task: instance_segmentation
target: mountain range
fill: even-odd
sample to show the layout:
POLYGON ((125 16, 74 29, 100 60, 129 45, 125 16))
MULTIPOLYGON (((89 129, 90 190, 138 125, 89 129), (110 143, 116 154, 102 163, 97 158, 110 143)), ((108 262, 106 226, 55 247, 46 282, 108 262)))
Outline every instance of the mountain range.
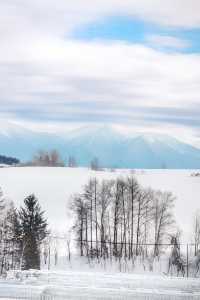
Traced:
POLYGON ((97 126, 85 127, 62 134, 62 136, 54 134, 37 132, 18 125, 14 127, 9 125, 6 129, 0 131, 0 154, 4 155, 17 157, 23 162, 30 160, 35 153, 40 149, 45 150, 57 149, 60 153, 65 161, 71 154, 75 157, 79 166, 88 166, 94 157, 98 158, 100 166, 114 168, 134 168, 157 169, 163 168, 176 169, 195 169, 200 168, 200 149, 188 144, 182 142, 172 137, 167 135, 144 133, 136 133, 128 136, 123 134, 109 126, 97 126))

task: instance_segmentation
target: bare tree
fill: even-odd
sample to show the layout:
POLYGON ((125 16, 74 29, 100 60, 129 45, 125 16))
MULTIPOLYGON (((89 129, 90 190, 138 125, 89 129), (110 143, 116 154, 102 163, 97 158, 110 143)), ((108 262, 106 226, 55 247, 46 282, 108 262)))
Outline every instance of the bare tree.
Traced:
POLYGON ((77 167, 77 162, 74 156, 70 155, 68 159, 68 167, 73 168, 77 167))
POLYGON ((128 189, 129 193, 130 197, 129 195, 130 209, 131 213, 130 222, 131 226, 130 235, 130 250, 129 257, 131 256, 132 258, 133 254, 133 250, 134 232, 134 218, 135 212, 134 212, 138 194, 140 189, 139 185, 136 179, 132 176, 128 178, 127 179, 128 189))
POLYGON ((101 256, 105 256, 107 253, 106 243, 108 240, 108 227, 109 229, 108 222, 108 210, 112 196, 112 191, 113 181, 106 181, 104 180, 101 185, 100 195, 99 198, 98 203, 100 222, 99 221, 100 227, 100 234, 101 252, 101 256))
MULTIPOLYGON (((83 256, 84 254, 84 250, 83 252, 84 246, 84 233, 87 229, 87 226, 84 225, 87 224, 86 217, 87 219, 87 210, 82 195, 75 195, 72 199, 71 209, 74 211, 75 215, 75 222, 74 227, 73 227, 77 236, 77 242, 80 248, 80 256, 83 256)), ((87 233, 86 235, 86 240, 87 238, 87 233)))
POLYGON ((60 155, 57 150, 53 150, 48 152, 49 151, 44 151, 42 150, 35 154, 35 155, 33 159, 32 164, 36 166, 50 166, 55 167, 64 166, 64 164, 60 156, 60 155))
POLYGON ((171 193, 155 191, 142 188, 132 176, 127 178, 118 178, 115 180, 104 180, 98 183, 96 179, 91 179, 85 187, 82 194, 76 195, 72 198, 73 205, 73 210, 76 216, 76 220, 74 228, 76 232, 80 249, 81 256, 88 255, 92 257, 109 257, 113 256, 121 261, 122 256, 125 260, 128 258, 133 259, 134 255, 148 255, 146 244, 150 243, 154 244, 154 255, 157 256, 160 252, 160 245, 169 235, 174 223, 173 212, 174 197, 171 193))
POLYGON ((16 210, 13 202, 4 197, 2 190, 0 188, 0 274, 2 274, 7 271, 11 268, 13 269, 19 267, 20 261, 20 244, 17 238, 16 237, 16 210))
POLYGON ((153 214, 154 234, 154 255, 157 256, 159 255, 159 244, 161 244, 166 236, 166 235, 170 233, 170 230, 171 226, 175 223, 173 215, 172 210, 174 206, 174 202, 175 198, 173 197, 172 193, 168 192, 163 193, 159 191, 158 191, 154 193, 153 206, 153 214))
POLYGON ((197 211, 195 214, 194 220, 194 224, 193 235, 195 247, 195 256, 197 253, 199 249, 200 251, 200 211, 197 211))
POLYGON ((91 170, 98 171, 100 168, 99 163, 99 159, 96 157, 95 157, 91 160, 90 164, 91 170))

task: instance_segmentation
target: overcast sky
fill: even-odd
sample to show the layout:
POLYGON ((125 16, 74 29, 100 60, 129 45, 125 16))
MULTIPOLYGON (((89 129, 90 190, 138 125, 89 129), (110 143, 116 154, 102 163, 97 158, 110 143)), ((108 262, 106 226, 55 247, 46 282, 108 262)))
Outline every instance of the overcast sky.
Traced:
POLYGON ((89 124, 113 124, 128 130, 147 130, 173 133, 200 145, 200 19, 200 0, 194 0, 77 0, 0 0, 0 114, 1 124, 8 120, 43 130, 49 128, 58 130, 62 127, 72 127, 89 124))

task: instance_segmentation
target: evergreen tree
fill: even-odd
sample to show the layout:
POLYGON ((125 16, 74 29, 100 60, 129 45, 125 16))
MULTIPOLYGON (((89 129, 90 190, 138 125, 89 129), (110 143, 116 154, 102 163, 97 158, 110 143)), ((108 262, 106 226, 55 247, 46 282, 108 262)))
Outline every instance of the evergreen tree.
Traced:
POLYGON ((31 269, 40 269, 40 244, 45 238, 48 234, 47 227, 47 222, 44 216, 44 212, 42 211, 37 199, 34 194, 33 194, 24 199, 24 207, 21 207, 19 214, 19 218, 21 230, 22 246, 22 268, 26 270, 31 269))
POLYGON ((15 165, 20 163, 20 162, 17 158, 9 157, 2 155, 0 155, 0 164, 15 165))

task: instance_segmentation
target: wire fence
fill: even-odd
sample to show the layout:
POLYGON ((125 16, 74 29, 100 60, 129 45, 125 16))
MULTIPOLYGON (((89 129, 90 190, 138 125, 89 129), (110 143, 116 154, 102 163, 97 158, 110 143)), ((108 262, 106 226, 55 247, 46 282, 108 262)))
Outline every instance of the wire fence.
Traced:
POLYGON ((113 268, 113 271, 132 272, 136 272, 142 267, 143 271, 150 271, 158 273, 158 271, 163 274, 174 276, 193 277, 200 277, 200 252, 196 244, 192 243, 183 244, 179 243, 178 246, 178 255, 175 262, 172 259, 172 254, 174 247, 174 245, 170 243, 162 243, 158 244, 148 243, 129 243, 131 242, 123 243, 119 242, 115 243, 109 240, 105 241, 83 240, 70 239, 70 247, 66 242, 66 237, 52 236, 51 244, 48 245, 49 249, 45 251, 45 256, 46 266, 48 263, 48 271, 56 266, 59 266, 63 256, 59 254, 59 249, 65 249, 66 262, 71 259, 72 266, 78 255, 86 258, 89 264, 99 269, 102 265, 104 269, 107 268, 113 268), (51 257, 47 255, 51 252, 51 257), (155 254, 158 249, 158 255, 155 254))
MULTIPOLYGON (((109 267, 117 261, 121 271, 137 271, 137 267, 142 266, 144 271, 154 271, 173 276, 194 277, 200 276, 200 252, 196 244, 192 243, 182 244, 180 243, 177 245, 178 251, 174 260, 173 254, 174 255, 173 251, 176 250, 174 245, 170 243, 162 243, 158 244, 148 243, 123 243, 119 242, 115 243, 108 241, 73 240, 73 243, 77 243, 79 248, 79 255, 87 258, 89 263, 95 264, 103 261, 104 269, 107 265, 109 267), (155 255, 155 249, 157 249, 159 254, 155 255)), ((56 250, 55 265, 59 260, 58 253, 56 250)), ((70 253, 71 259, 74 253, 70 253)), ((50 252, 53 253, 52 249, 50 252)))
MULTIPOLYGON (((26 287, 19 283, 18 285, 0 284, 0 300, 71 300, 75 299, 80 300, 108 300, 112 299, 119 300, 169 300, 200 300, 200 284, 196 291, 192 282, 191 284, 191 291, 184 294, 184 284, 188 285, 193 281, 190 277, 195 277, 199 276, 200 257, 198 257, 198 250, 195 244, 179 244, 179 252, 184 264, 184 274, 180 272, 179 276, 184 276, 189 278, 184 280, 183 291, 173 294, 174 290, 169 288, 169 293, 162 293, 158 286, 158 292, 154 283, 147 288, 145 294, 142 289, 146 286, 138 285, 139 293, 136 288, 137 284, 132 277, 129 278, 130 281, 120 286, 113 287, 113 283, 104 278, 96 282, 92 279, 82 278, 73 278, 72 274, 67 277, 62 274, 55 274, 49 270, 47 273, 40 272, 26 271, 22 272, 23 279, 21 278, 22 283, 31 276, 33 276, 33 281, 38 278, 45 286, 58 285, 57 291, 50 288, 44 289, 38 286, 38 288, 32 286, 26 287), (67 284, 69 286, 62 291, 63 287, 67 284), (65 276, 62 278, 57 278, 60 276, 65 276), (87 286, 92 282, 91 286, 87 286), (152 290, 156 291, 153 294, 152 290), (103 281, 103 288, 101 285, 103 281), (128 289, 125 288, 127 284, 128 289), (59 282, 63 282, 63 285, 59 282), (78 284, 80 281, 80 287, 78 284)), ((160 246, 160 257, 154 258, 153 262, 149 259, 155 247, 154 244, 140 244, 141 251, 139 256, 133 260, 126 257, 113 257, 113 245, 109 242, 104 242, 103 246, 108 256, 102 256, 101 259, 104 262, 103 267, 107 266, 109 271, 110 264, 115 264, 115 262, 122 267, 120 271, 132 273, 137 273, 137 267, 140 266, 143 272, 150 271, 164 274, 169 276, 164 276, 166 283, 173 276, 177 276, 178 266, 173 266, 169 269, 169 263, 173 248, 173 244, 159 244, 155 246, 160 246), (129 268, 129 262, 132 267, 134 263, 134 268, 129 268), (149 267, 153 267, 151 271, 149 267)), ((83 243, 85 254, 89 256, 97 247, 102 247, 101 241, 96 242, 92 241, 82 241, 83 243)), ((50 261, 55 269, 55 262, 59 264, 59 256, 56 250, 56 256, 50 261)), ((90 256, 88 262, 95 265, 99 259, 90 256)), ((178 290, 177 286, 180 278, 174 284, 174 289, 178 290)), ((120 253, 122 245, 119 242, 117 246, 120 253)), ((164 286, 167 291, 167 284, 164 286)), ((132 244, 134 249, 136 244, 132 244)), ((53 254, 53 249, 49 252, 53 254)), ((71 261, 73 256, 71 253, 71 261)))

